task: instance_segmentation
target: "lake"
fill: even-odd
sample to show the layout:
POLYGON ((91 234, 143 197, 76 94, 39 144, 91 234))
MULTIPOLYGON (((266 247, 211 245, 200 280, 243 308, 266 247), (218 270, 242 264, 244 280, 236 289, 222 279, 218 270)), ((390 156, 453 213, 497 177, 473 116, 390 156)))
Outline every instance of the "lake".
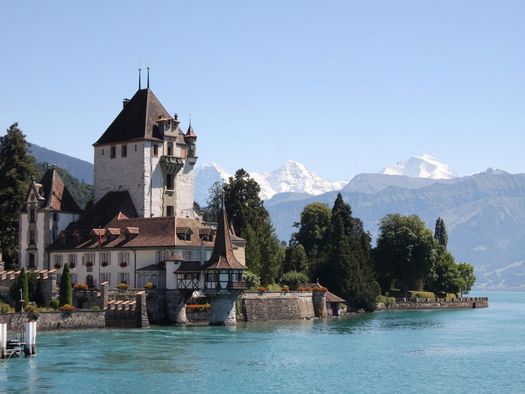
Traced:
POLYGON ((198 393, 275 393, 320 393, 329 392, 352 393, 503 393, 525 392, 525 293, 483 292, 491 298, 488 309, 380 312, 324 321, 313 321, 240 324, 236 327, 154 327, 144 330, 120 330, 41 332, 37 339, 37 357, 7 361, 0 364, 0 392, 101 393, 189 392, 198 393))

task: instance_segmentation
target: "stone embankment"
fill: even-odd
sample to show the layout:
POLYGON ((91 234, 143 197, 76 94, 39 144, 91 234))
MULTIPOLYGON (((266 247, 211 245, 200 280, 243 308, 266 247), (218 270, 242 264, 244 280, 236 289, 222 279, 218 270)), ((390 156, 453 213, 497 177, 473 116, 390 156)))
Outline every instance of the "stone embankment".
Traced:
POLYGON ((7 323, 8 327, 8 331, 16 332, 22 330, 25 322, 37 320, 37 330, 42 331, 80 329, 96 329, 105 328, 105 311, 73 311, 71 312, 50 312, 28 313, 14 313, 0 314, 0 323, 7 323))
POLYGON ((242 311, 244 320, 249 322, 258 321, 283 320, 292 320, 313 319, 315 316, 313 299, 312 298, 312 292, 245 292, 242 297, 242 311))
POLYGON ((465 309, 474 308, 484 308, 489 306, 489 301, 487 297, 470 297, 468 298, 463 298, 456 300, 429 300, 419 299, 403 301, 404 300, 397 300, 396 302, 388 304, 378 304, 378 310, 407 310, 430 309, 450 309, 461 308, 465 309))

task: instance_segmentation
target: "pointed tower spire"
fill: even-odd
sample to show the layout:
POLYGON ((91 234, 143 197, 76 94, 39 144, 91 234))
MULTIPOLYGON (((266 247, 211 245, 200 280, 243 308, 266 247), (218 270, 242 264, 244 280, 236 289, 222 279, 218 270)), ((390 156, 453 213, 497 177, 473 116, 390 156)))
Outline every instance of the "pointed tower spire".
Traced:
POLYGON ((151 67, 147 66, 147 86, 148 90, 150 86, 150 68, 151 67))
POLYGON ((138 84, 138 89, 141 90, 141 68, 138 68, 139 73, 138 84))
POLYGON ((191 122, 191 113, 190 115, 189 124, 188 129, 185 135, 188 138, 192 138, 196 139, 197 137, 197 136, 193 129, 191 122))
POLYGON ((246 267, 237 260, 234 255, 230 232, 229 233, 227 214, 223 204, 218 214, 218 223, 213 252, 211 257, 208 261, 207 265, 207 269, 246 269, 246 267))

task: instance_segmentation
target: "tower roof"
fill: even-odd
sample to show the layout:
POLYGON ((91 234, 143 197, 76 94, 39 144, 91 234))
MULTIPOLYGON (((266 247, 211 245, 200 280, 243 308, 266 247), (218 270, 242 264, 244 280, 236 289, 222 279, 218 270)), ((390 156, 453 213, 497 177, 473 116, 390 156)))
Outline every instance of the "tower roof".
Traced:
POLYGON ((40 182, 43 190, 43 196, 45 200, 43 207, 57 211, 72 212, 81 212, 80 208, 72 196, 55 168, 53 167, 47 169, 40 182))
POLYGON ((147 139, 163 139, 157 127, 157 121, 159 117, 164 118, 172 118, 150 89, 145 89, 139 89, 124 107, 107 129, 94 145, 107 144, 132 140, 147 139))
POLYGON ((185 135, 186 138, 197 138, 197 137, 196 133, 195 133, 190 121, 188 129, 185 135))
POLYGON ((218 215, 218 221, 217 232, 215 240, 214 247, 212 254, 206 265, 206 269, 246 269, 246 267, 237 260, 234 255, 226 212, 223 206, 218 215))

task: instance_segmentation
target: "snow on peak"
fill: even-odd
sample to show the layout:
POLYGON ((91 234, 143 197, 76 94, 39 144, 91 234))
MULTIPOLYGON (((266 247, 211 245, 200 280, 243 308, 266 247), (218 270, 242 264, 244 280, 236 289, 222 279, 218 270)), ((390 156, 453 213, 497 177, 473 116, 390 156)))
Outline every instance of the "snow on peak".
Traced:
POLYGON ((400 161, 391 166, 383 168, 382 174, 393 175, 402 175, 411 177, 435 179, 451 179, 456 177, 456 175, 448 165, 440 162, 435 158, 428 154, 421 155, 412 157, 406 161, 400 161))
MULTIPOLYGON (((268 173, 249 172, 250 176, 258 183, 261 189, 260 195, 262 199, 268 199, 279 193, 288 192, 297 192, 308 193, 314 195, 318 195, 326 192, 340 190, 349 182, 347 181, 332 181, 326 180, 311 171, 303 164, 293 160, 288 160, 279 168, 268 173)), ((231 175, 215 163, 199 166, 195 172, 195 200, 201 204, 205 204, 208 194, 209 189, 214 182, 220 181, 227 182, 231 175)))
POLYGON ((249 173, 261 186, 261 196, 266 199, 270 198, 275 194, 287 192, 299 192, 317 195, 331 191, 340 190, 348 181, 330 181, 322 178, 318 175, 311 171, 303 164, 293 160, 288 160, 279 168, 267 174, 249 173))

